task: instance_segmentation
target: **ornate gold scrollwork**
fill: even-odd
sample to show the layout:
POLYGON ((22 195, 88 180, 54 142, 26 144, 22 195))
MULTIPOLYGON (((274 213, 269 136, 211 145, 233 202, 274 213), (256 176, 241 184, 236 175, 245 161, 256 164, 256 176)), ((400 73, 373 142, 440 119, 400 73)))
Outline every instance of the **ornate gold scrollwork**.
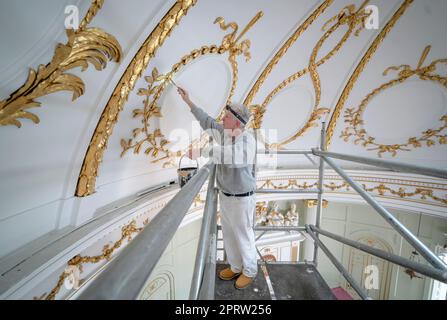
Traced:
POLYGON ((388 68, 382 73, 385 77, 391 70, 398 71, 398 77, 386 83, 375 89, 365 97, 357 108, 349 108, 345 110, 345 121, 348 125, 342 132, 340 136, 347 142, 350 138, 354 138, 354 144, 360 144, 365 147, 374 146, 373 148, 369 148, 366 150, 378 150, 378 156, 381 157, 383 153, 390 152, 394 158, 399 150, 404 151, 410 151, 412 146, 414 148, 422 147, 423 142, 429 147, 436 144, 434 139, 438 139, 439 144, 447 144, 447 135, 440 133, 447 128, 447 115, 443 115, 440 120, 444 122, 441 127, 424 131, 420 137, 410 137, 406 143, 386 144, 381 144, 376 142, 376 138, 369 135, 363 125, 364 123, 363 114, 368 104, 375 96, 392 87, 403 83, 411 77, 416 76, 425 81, 432 81, 438 83, 447 89, 447 78, 433 73, 436 69, 436 65, 440 63, 447 64, 447 59, 442 59, 436 60, 426 66, 423 66, 426 58, 432 46, 427 46, 424 50, 417 66, 414 70, 409 65, 393 66, 388 68))
POLYGON ((254 98, 258 92, 260 88, 274 68, 285 54, 288 50, 307 29, 328 7, 332 4, 333 0, 325 0, 295 31, 276 53, 274 57, 269 62, 260 75, 251 89, 244 101, 245 106, 251 105, 254 98))
MULTIPOLYGON (((406 198, 415 196, 419 195, 421 200, 425 200, 429 198, 435 201, 443 204, 447 204, 447 198, 441 198, 434 195, 433 190, 428 188, 415 187, 415 190, 411 192, 406 192, 407 188, 400 187, 396 190, 393 189, 387 186, 383 183, 381 183, 373 187, 369 187, 365 184, 362 184, 364 190, 369 192, 373 192, 380 196, 384 196, 388 192, 392 195, 398 196, 401 198, 406 198)), ((288 189, 308 189, 317 187, 318 183, 319 182, 309 183, 305 180, 302 185, 298 183, 297 179, 289 179, 286 185, 285 183, 278 184, 274 184, 271 179, 267 179, 259 188, 260 189, 288 189)), ((347 191, 351 189, 350 185, 346 182, 344 180, 341 184, 337 184, 334 182, 323 184, 323 187, 331 191, 343 189, 347 191)))
POLYGON ((85 156, 79 176, 75 195, 79 197, 87 196, 93 194, 95 191, 96 178, 98 174, 98 168, 102 160, 104 152, 107 146, 108 140, 112 133, 120 112, 130 93, 134 88, 136 82, 141 77, 149 62, 181 19, 186 15, 190 7, 196 5, 196 0, 178 0, 171 8, 163 18, 145 41, 125 71, 119 82, 115 88, 99 120, 85 156))
POLYGON ((73 92, 72 100, 75 100, 84 93, 85 86, 81 78, 65 72, 76 67, 81 67, 82 72, 88 68, 88 63, 90 63, 99 71, 105 68, 107 64, 107 60, 119 62, 122 55, 122 50, 117 40, 111 35, 98 28, 88 28, 87 26, 103 5, 104 0, 94 0, 91 5, 79 28, 75 31, 67 29, 68 42, 64 44, 59 43, 56 48, 54 55, 50 63, 46 65, 40 65, 36 71, 31 69, 24 85, 16 91, 7 99, 0 102, 0 125, 14 125, 20 128, 22 123, 17 119, 25 118, 31 120, 36 124, 40 122, 40 117, 26 110, 34 107, 38 107, 42 104, 34 99, 59 91, 69 91, 73 92))
POLYGON ((347 83, 335 107, 329 122, 326 132, 326 149, 329 149, 332 137, 340 114, 353 88, 363 70, 377 50, 380 45, 411 4, 412 4, 413 0, 405 0, 378 35, 368 49, 357 66, 347 83))
MULTIPOLYGON (((247 39, 240 41, 247 31, 262 17, 263 13, 259 11, 251 20, 240 34, 236 37, 238 29, 238 24, 234 22, 225 24, 225 20, 220 16, 213 22, 218 24, 222 30, 232 29, 232 32, 224 36, 223 40, 220 46, 216 45, 203 46, 199 49, 195 49, 180 59, 180 61, 173 65, 170 72, 161 75, 156 68, 153 69, 151 76, 144 77, 149 86, 139 89, 138 94, 144 96, 143 104, 143 108, 133 110, 133 118, 142 118, 143 127, 133 129, 132 138, 121 140, 122 151, 121 158, 129 150, 133 149, 135 154, 139 154, 144 144, 146 144, 144 153, 154 158, 153 163, 164 161, 163 167, 175 166, 174 158, 182 155, 182 151, 172 152, 166 147, 170 143, 159 129, 152 131, 149 130, 149 121, 154 117, 161 117, 161 107, 157 105, 159 99, 175 74, 179 72, 180 68, 187 65, 192 61, 202 56, 210 54, 223 54, 228 52, 233 75, 231 90, 227 99, 227 103, 232 99, 237 82, 237 77, 238 71, 236 57, 239 55, 244 55, 247 62, 250 58, 250 41, 247 39)), ((196 140, 193 144, 200 143, 196 140)))
POLYGON ((252 106, 252 110, 256 113, 252 123, 253 128, 259 128, 262 123, 263 116, 269 104, 275 96, 291 83, 308 73, 311 78, 315 93, 315 101, 312 113, 309 118, 303 126, 289 138, 279 143, 272 144, 266 147, 277 149, 281 149, 285 145, 295 140, 306 132, 311 128, 317 126, 317 121, 331 110, 320 106, 321 94, 321 83, 317 68, 326 62, 337 53, 350 37, 354 33, 356 37, 364 28, 364 24, 370 13, 366 12, 365 7, 369 1, 365 0, 362 4, 356 11, 355 5, 347 6, 337 15, 326 22, 322 29, 324 33, 313 49, 310 57, 308 67, 295 73, 288 77, 272 90, 261 105, 256 105, 252 106), (330 37, 334 32, 342 26, 347 26, 348 28, 339 42, 321 59, 317 61, 318 54, 323 45, 330 37), (326 27, 335 21, 335 23, 329 28, 326 27))
POLYGON ((426 200, 424 199, 430 198, 435 201, 445 204, 447 204, 447 199, 438 197, 433 194, 433 190, 424 188, 415 188, 415 191, 411 192, 406 192, 406 188, 400 188, 396 191, 388 187, 384 184, 380 184, 377 186, 368 189, 364 183, 363 187, 366 191, 371 192, 377 191, 377 193, 381 196, 385 195, 386 192, 389 192, 390 194, 399 196, 401 198, 412 197, 419 194, 421 200, 426 200))
MULTIPOLYGON (((45 293, 39 297, 34 297, 35 300, 54 300, 59 292, 66 279, 72 275, 73 266, 79 270, 79 273, 82 273, 83 269, 83 264, 88 263, 98 263, 101 261, 105 260, 109 261, 116 250, 120 248, 125 240, 129 242, 131 241, 134 234, 138 234, 144 227, 136 228, 136 221, 132 220, 129 224, 122 227, 121 238, 115 242, 112 246, 106 245, 103 247, 102 254, 95 256, 85 256, 77 255, 71 259, 67 263, 67 267, 62 273, 59 277, 58 281, 56 285, 47 296, 45 293)), ((149 223, 149 219, 147 219, 143 223, 143 227, 149 223)), ((78 282, 82 283, 83 279, 78 282)))

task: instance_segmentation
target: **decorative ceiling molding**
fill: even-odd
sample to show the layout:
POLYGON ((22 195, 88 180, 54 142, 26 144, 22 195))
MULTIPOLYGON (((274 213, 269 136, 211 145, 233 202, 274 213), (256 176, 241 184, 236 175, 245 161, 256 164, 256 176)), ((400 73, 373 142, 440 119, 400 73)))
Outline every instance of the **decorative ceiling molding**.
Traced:
POLYGON ((150 132, 150 120, 154 117, 162 117, 161 108, 158 104, 159 99, 170 83, 175 84, 172 79, 180 69, 200 57, 211 54, 220 54, 229 53, 228 59, 232 69, 232 83, 229 95, 226 101, 226 105, 230 102, 237 84, 238 68, 236 57, 243 54, 248 62, 250 58, 250 40, 246 39, 241 41, 240 40, 249 29, 262 17, 263 13, 259 11, 251 20, 239 35, 236 36, 239 27, 237 23, 233 22, 225 24, 225 20, 221 17, 216 18, 214 23, 218 23, 222 30, 232 29, 231 33, 225 35, 220 46, 216 45, 205 45, 198 49, 192 50, 189 54, 184 56, 176 63, 172 67, 168 73, 161 75, 155 67, 151 75, 144 78, 148 84, 147 88, 140 88, 138 94, 144 97, 143 104, 143 108, 133 110, 133 118, 142 118, 142 127, 133 129, 131 139, 121 139, 121 145, 123 149, 121 153, 121 158, 129 150, 133 149, 134 154, 138 154, 145 142, 147 146, 145 153, 155 159, 153 163, 164 161, 163 168, 175 166, 174 159, 182 155, 181 151, 173 152, 168 149, 169 142, 159 128, 150 132), (162 157, 157 159, 161 153, 162 157))
POLYGON ((35 107, 39 107, 41 103, 33 100, 59 91, 73 91, 72 101, 76 100, 79 96, 83 95, 85 88, 84 82, 77 76, 65 73, 67 71, 80 66, 82 71, 87 70, 89 61, 99 71, 103 70, 107 64, 107 60, 120 62, 122 54, 122 49, 115 37, 98 28, 88 28, 87 26, 102 7, 104 0, 93 0, 91 5, 77 30, 66 29, 68 40, 66 45, 59 43, 56 48, 54 55, 50 63, 46 65, 40 65, 36 71, 32 69, 29 72, 28 77, 24 85, 13 93, 6 100, 0 101, 0 125, 14 125, 20 128, 22 123, 17 119, 23 118, 31 120, 36 124, 40 122, 39 116, 25 110, 35 107))
MULTIPOLYGON (((355 180, 362 183, 363 189, 379 197, 385 197, 399 199, 433 205, 441 207, 447 207, 447 197, 441 193, 447 191, 446 186, 437 185, 437 187, 427 186, 429 185, 422 186, 418 183, 405 180, 397 181, 392 181, 388 179, 378 178, 373 178, 366 176, 355 176, 355 180)), ((318 183, 318 176, 313 177, 307 176, 295 175, 291 176, 281 177, 281 176, 258 179, 258 188, 281 190, 292 189, 312 189, 317 187, 318 183), (273 183, 277 181, 280 183, 273 183)), ((348 183, 338 176, 329 175, 324 177, 327 182, 322 185, 325 193, 337 192, 338 193, 351 193, 355 194, 348 183)))
MULTIPOLYGON (((366 0, 356 9, 355 5, 350 5, 345 7, 335 16, 325 23, 322 29, 324 33, 313 49, 309 61, 308 67, 295 73, 284 80, 269 93, 261 105, 254 105, 250 107, 254 115, 252 125, 255 128, 260 128, 267 107, 274 97, 290 84, 294 81, 309 73, 311 78, 315 93, 315 102, 312 112, 302 127, 297 130, 292 136, 281 142, 272 144, 266 147, 281 149, 287 144, 295 140, 306 132, 311 128, 317 126, 316 122, 324 115, 331 110, 320 106, 321 94, 321 83, 317 68, 326 62, 336 54, 348 40, 353 33, 358 36, 362 29, 364 29, 365 22, 371 13, 364 9, 370 0, 366 0), (316 61, 319 52, 323 45, 331 35, 343 25, 348 26, 348 29, 334 47, 320 60, 316 61), (335 21, 335 22, 329 29, 328 26, 335 21)), ((330 2, 324 2, 295 32, 293 36, 283 46, 264 70, 247 97, 244 103, 251 103, 259 88, 273 68, 278 62, 285 52, 297 39, 308 26, 308 23, 312 23, 330 4, 330 2)))
POLYGON ((314 47, 311 54, 308 67, 295 73, 287 78, 275 88, 266 98, 261 106, 261 110, 266 110, 267 106, 273 98, 275 96, 291 83, 296 80, 309 73, 311 78, 315 93, 315 103, 311 114, 302 127, 295 132, 292 136, 277 144, 272 144, 270 147, 281 149, 287 144, 295 140, 309 130, 310 128, 319 126, 316 123, 322 116, 330 112, 329 108, 320 107, 321 93, 321 83, 317 68, 333 57, 342 47, 354 33, 357 37, 364 28, 365 22, 370 14, 364 9, 370 0, 366 0, 356 9, 355 5, 350 5, 343 8, 340 13, 328 20, 321 29, 325 32, 314 47), (344 25, 348 26, 348 29, 343 36, 333 48, 321 59, 317 61, 317 57, 320 50, 323 45, 330 37, 334 32, 344 25), (328 29, 326 28, 334 21, 336 22, 328 29))
POLYGON ((55 286, 50 292, 49 294, 45 293, 38 297, 32 298, 35 300, 55 300, 56 296, 59 292, 62 286, 66 283, 72 284, 72 289, 76 290, 86 280, 80 279, 80 275, 83 271, 83 264, 87 263, 96 264, 102 261, 110 261, 114 252, 120 248, 126 239, 128 244, 137 234, 141 232, 150 221, 149 218, 144 221, 142 226, 138 228, 136 226, 136 220, 133 220, 128 224, 121 228, 121 237, 111 245, 109 243, 103 246, 102 253, 95 256, 83 256, 79 254, 75 256, 67 262, 67 268, 61 273, 55 286))
POLYGON ((95 185, 99 166, 102 161, 104 152, 107 146, 108 141, 118 120, 119 114, 123 108, 124 104, 127 100, 137 81, 141 77, 149 62, 154 56, 156 52, 163 44, 165 40, 180 21, 182 17, 186 15, 189 9, 196 4, 197 0, 178 0, 165 15, 140 48, 126 69, 114 90, 99 120, 86 153, 78 179, 75 196, 82 197, 90 195, 95 192, 95 185))
POLYGON ((330 119, 326 132, 326 149, 329 149, 331 141, 338 119, 345 104, 354 86, 364 69, 383 41, 414 0, 404 0, 403 4, 399 8, 395 13, 372 43, 357 66, 344 88, 330 119))
POLYGON ((408 148, 415 148, 422 147, 424 142, 427 147, 435 145, 437 139, 440 144, 447 144, 447 135, 441 133, 447 128, 447 114, 443 115, 440 120, 444 122, 441 127, 424 131, 420 137, 409 137, 407 143, 399 144, 381 144, 376 142, 376 138, 369 135, 363 125, 365 121, 363 117, 364 112, 369 102, 376 96, 390 88, 404 83, 413 76, 417 76, 420 80, 435 82, 447 89, 447 78, 433 73, 436 69, 437 64, 442 63, 447 64, 447 59, 441 59, 433 61, 429 65, 423 66, 426 58, 432 46, 427 46, 423 52, 416 68, 412 69, 409 65, 393 66, 386 69, 383 73, 385 77, 390 70, 399 71, 398 77, 384 84, 373 90, 365 97, 357 108, 347 108, 345 111, 345 123, 348 124, 342 132, 340 136, 346 142, 351 138, 355 139, 354 144, 360 144, 364 147, 373 146, 373 148, 367 148, 367 150, 378 150, 378 156, 382 158, 382 154, 388 152, 394 157, 398 151, 412 151, 408 148))
POLYGON ((261 87, 273 69, 288 50, 307 29, 328 7, 332 4, 333 0, 325 0, 295 31, 276 53, 274 57, 270 60, 268 64, 264 69, 249 92, 247 96, 244 101, 244 105, 250 105, 261 87))

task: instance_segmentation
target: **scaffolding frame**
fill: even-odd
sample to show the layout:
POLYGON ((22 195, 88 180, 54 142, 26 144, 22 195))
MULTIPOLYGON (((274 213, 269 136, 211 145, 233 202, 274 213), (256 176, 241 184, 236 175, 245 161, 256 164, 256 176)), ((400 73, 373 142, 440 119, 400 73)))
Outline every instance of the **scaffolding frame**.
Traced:
MULTIPOLYGON (((366 291, 355 280, 318 237, 322 235, 393 263, 405 267, 447 284, 447 265, 398 220, 383 206, 350 177, 332 159, 346 160, 402 172, 408 172, 447 179, 447 170, 419 166, 391 161, 330 152, 325 151, 325 125, 323 121, 319 148, 309 150, 261 150, 257 154, 285 154, 304 155, 314 164, 309 155, 319 156, 319 169, 318 188, 310 190, 292 190, 258 189, 255 193, 318 194, 317 211, 315 223, 302 226, 264 227, 255 227, 254 230, 263 232, 257 239, 263 236, 266 232, 277 231, 298 231, 308 233, 314 242, 314 254, 312 264, 317 266, 318 250, 320 248, 362 299, 370 299, 366 291), (322 212, 324 173, 325 163, 331 167, 412 246, 431 264, 425 265, 331 233, 320 228, 322 212)), ((200 235, 189 299, 214 299, 217 243, 217 211, 218 191, 215 186, 216 165, 209 162, 180 190, 156 216, 105 268, 79 295, 79 299, 136 299, 164 251, 173 237, 186 213, 208 178, 208 185, 200 235)))

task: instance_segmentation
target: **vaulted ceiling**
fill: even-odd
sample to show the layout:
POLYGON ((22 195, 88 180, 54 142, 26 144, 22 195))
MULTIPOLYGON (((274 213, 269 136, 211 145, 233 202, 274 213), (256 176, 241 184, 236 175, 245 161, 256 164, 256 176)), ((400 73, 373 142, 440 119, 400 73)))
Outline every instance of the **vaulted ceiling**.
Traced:
MULTIPOLYGON (((35 98, 42 106, 26 110, 39 118, 39 124, 31 121, 34 117, 18 118, 22 127, 9 124, 0 127, 0 216, 0 233, 20 224, 33 224, 40 234, 69 225, 76 225, 92 217, 96 209, 115 200, 170 179, 175 179, 178 156, 187 145, 175 143, 181 129, 191 133, 193 117, 167 77, 189 90, 193 100, 213 116, 218 116, 227 100, 246 102, 256 116, 252 125, 266 130, 266 141, 287 149, 309 149, 318 146, 322 121, 326 122, 327 149, 333 151, 446 168, 447 85, 446 70, 447 47, 445 40, 447 2, 440 0, 378 0, 366 2, 355 0, 300 1, 292 0, 269 1, 265 0, 224 1, 212 0, 185 1, 106 0, 87 25, 100 28, 116 39, 122 50, 119 64, 110 60, 104 70, 98 72, 92 65, 83 73, 78 67, 67 71, 83 80, 86 92, 72 103, 72 92, 60 91, 35 98), (361 28, 367 4, 378 8, 378 27, 361 28)), ((0 0, 0 42, 2 46, 0 60, 0 99, 2 103, 27 80, 29 68, 37 70, 39 64, 45 65, 52 60, 57 43, 67 44, 64 26, 66 5, 78 5, 81 21, 91 5, 90 1, 45 0, 37 2, 0 0)), ((309 159, 285 155, 279 162, 279 166, 310 168, 309 159)), ((352 164, 341 162, 347 168, 354 168, 352 164)))

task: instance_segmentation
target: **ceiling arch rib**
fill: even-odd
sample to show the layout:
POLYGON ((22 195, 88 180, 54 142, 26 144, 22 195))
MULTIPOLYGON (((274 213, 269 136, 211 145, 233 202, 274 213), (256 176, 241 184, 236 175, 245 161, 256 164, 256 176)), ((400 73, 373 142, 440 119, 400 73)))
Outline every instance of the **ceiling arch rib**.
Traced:
POLYGON ((329 150, 332 140, 335 128, 341 112, 357 80, 364 69, 383 41, 398 21, 405 13, 414 0, 404 0, 404 1, 379 34, 368 49, 355 69, 343 90, 331 116, 328 125, 326 132, 326 149, 329 150))
POLYGON ((359 35, 366 20, 369 16, 365 8, 369 1, 364 1, 357 9, 354 5, 350 5, 343 8, 341 12, 327 21, 322 28, 324 32, 313 49, 309 61, 308 67, 297 72, 286 78, 269 93, 260 106, 254 106, 255 112, 261 113, 255 116, 258 127, 262 120, 265 110, 275 96, 276 96, 293 82, 307 74, 309 74, 312 81, 314 92, 314 105, 311 113, 300 128, 298 128, 292 136, 282 141, 270 145, 270 148, 281 148, 305 134, 310 128, 319 126, 315 123, 326 114, 330 112, 330 108, 325 108, 320 105, 322 92, 320 77, 317 68, 322 65, 334 56, 345 44, 352 34, 359 35), (347 26, 348 28, 341 38, 324 57, 317 61, 318 54, 325 43, 332 35, 332 34, 343 26, 347 26), (329 28, 326 27, 334 21, 336 22, 329 28))
POLYGON ((165 40, 192 6, 196 4, 197 0, 178 0, 163 18, 141 47, 125 71, 114 91, 105 108, 96 127, 84 158, 80 173, 78 178, 75 196, 82 197, 90 195, 95 192, 95 184, 98 173, 98 168, 102 160, 104 151, 106 150, 108 140, 118 119, 119 114, 127 100, 129 94, 133 89, 137 80, 139 79, 157 50, 162 46, 165 40))
POLYGON ((288 50, 315 20, 332 4, 333 0, 325 0, 295 31, 289 38, 281 47, 264 69, 247 95, 244 101, 244 105, 250 105, 261 87, 266 79, 272 71, 279 61, 286 53, 288 50))

